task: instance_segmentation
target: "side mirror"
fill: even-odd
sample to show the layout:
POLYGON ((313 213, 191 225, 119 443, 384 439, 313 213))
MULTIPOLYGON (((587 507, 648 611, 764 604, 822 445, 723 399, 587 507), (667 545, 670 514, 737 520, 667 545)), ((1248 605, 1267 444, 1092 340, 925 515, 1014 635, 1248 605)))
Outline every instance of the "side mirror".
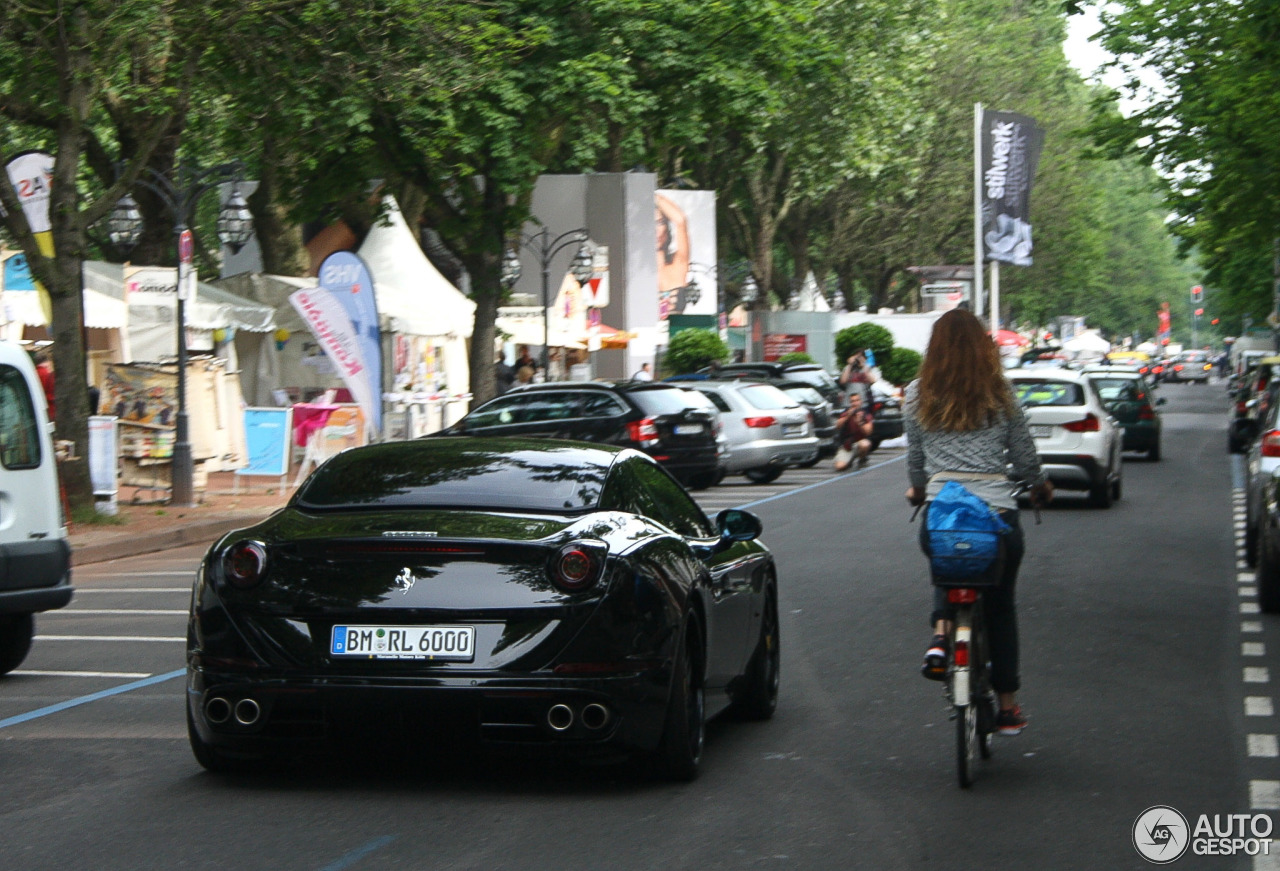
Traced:
POLYGON ((723 509, 716 516, 716 524, 720 534, 720 548, 726 548, 736 542, 751 541, 759 537, 763 530, 762 521, 755 515, 743 509, 723 509))

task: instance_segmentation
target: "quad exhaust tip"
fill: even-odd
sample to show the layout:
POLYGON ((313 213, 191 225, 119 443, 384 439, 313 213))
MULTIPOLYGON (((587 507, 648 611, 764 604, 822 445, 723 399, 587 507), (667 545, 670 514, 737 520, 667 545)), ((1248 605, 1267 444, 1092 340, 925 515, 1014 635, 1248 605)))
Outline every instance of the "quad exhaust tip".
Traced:
POLYGON ((572 726, 574 718, 573 710, 566 704, 561 703, 552 706, 548 711, 547 716, 547 722, 550 728, 555 731, 560 732, 566 731, 572 726))
POLYGON ((208 699, 205 705, 205 715, 207 720, 212 724, 219 725, 227 722, 233 712, 230 704, 225 698, 219 697, 213 697, 208 699))
POLYGON ((581 715, 582 724, 588 729, 597 730, 602 728, 609 723, 609 711, 605 706, 599 703, 590 703, 583 708, 581 715))

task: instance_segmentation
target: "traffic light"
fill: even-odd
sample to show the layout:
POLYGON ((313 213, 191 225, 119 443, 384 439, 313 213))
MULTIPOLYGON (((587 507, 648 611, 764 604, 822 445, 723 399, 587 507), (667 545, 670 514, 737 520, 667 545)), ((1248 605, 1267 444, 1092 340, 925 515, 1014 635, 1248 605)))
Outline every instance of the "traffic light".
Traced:
POLYGON ((1192 303, 1199 303, 1203 301, 1203 288, 1199 285, 1191 287, 1190 298, 1192 303))

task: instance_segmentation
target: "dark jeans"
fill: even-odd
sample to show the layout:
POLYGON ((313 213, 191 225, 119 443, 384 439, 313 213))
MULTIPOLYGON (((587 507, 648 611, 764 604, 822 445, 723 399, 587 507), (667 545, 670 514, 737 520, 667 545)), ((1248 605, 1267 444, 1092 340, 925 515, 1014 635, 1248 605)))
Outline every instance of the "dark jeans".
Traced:
MULTIPOLYGON (((1026 547, 1017 510, 1000 510, 1001 517, 1011 528, 1005 539, 1006 555, 1002 580, 998 586, 983 588, 982 599, 990 651, 992 688, 1001 693, 1014 693, 1020 688, 1018 635, 1015 596, 1015 589, 1018 571, 1026 547)), ((938 620, 955 620, 955 608, 947 600, 947 587, 934 586, 934 609, 930 618, 930 626, 935 625, 938 620)), ((927 524, 922 524, 920 532, 921 545, 927 554, 927 524)))

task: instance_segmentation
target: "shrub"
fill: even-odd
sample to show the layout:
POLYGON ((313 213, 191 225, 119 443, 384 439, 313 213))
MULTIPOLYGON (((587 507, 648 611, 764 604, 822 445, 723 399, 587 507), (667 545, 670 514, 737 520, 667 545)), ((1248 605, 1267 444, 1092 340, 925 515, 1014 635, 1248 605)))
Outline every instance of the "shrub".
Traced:
POLYGON ((884 379, 895 385, 900 386, 906 385, 917 376, 922 360, 922 355, 911 348, 895 347, 892 351, 887 362, 880 365, 881 374, 884 379))
POLYGON ((690 328, 679 331, 671 337, 662 362, 664 374, 671 375, 693 373, 715 361, 725 362, 729 357, 731 351, 715 331, 698 328, 690 328))
POLYGON ((870 347, 875 355, 877 366, 883 367, 885 361, 891 357, 894 345, 892 333, 885 327, 869 322, 865 322, 840 330, 835 337, 836 359, 837 369, 843 369, 848 357, 860 350, 870 347))
POLYGON ((778 358, 777 362, 781 364, 803 363, 810 364, 816 363, 816 361, 810 354, 803 352, 793 352, 782 355, 778 358))

